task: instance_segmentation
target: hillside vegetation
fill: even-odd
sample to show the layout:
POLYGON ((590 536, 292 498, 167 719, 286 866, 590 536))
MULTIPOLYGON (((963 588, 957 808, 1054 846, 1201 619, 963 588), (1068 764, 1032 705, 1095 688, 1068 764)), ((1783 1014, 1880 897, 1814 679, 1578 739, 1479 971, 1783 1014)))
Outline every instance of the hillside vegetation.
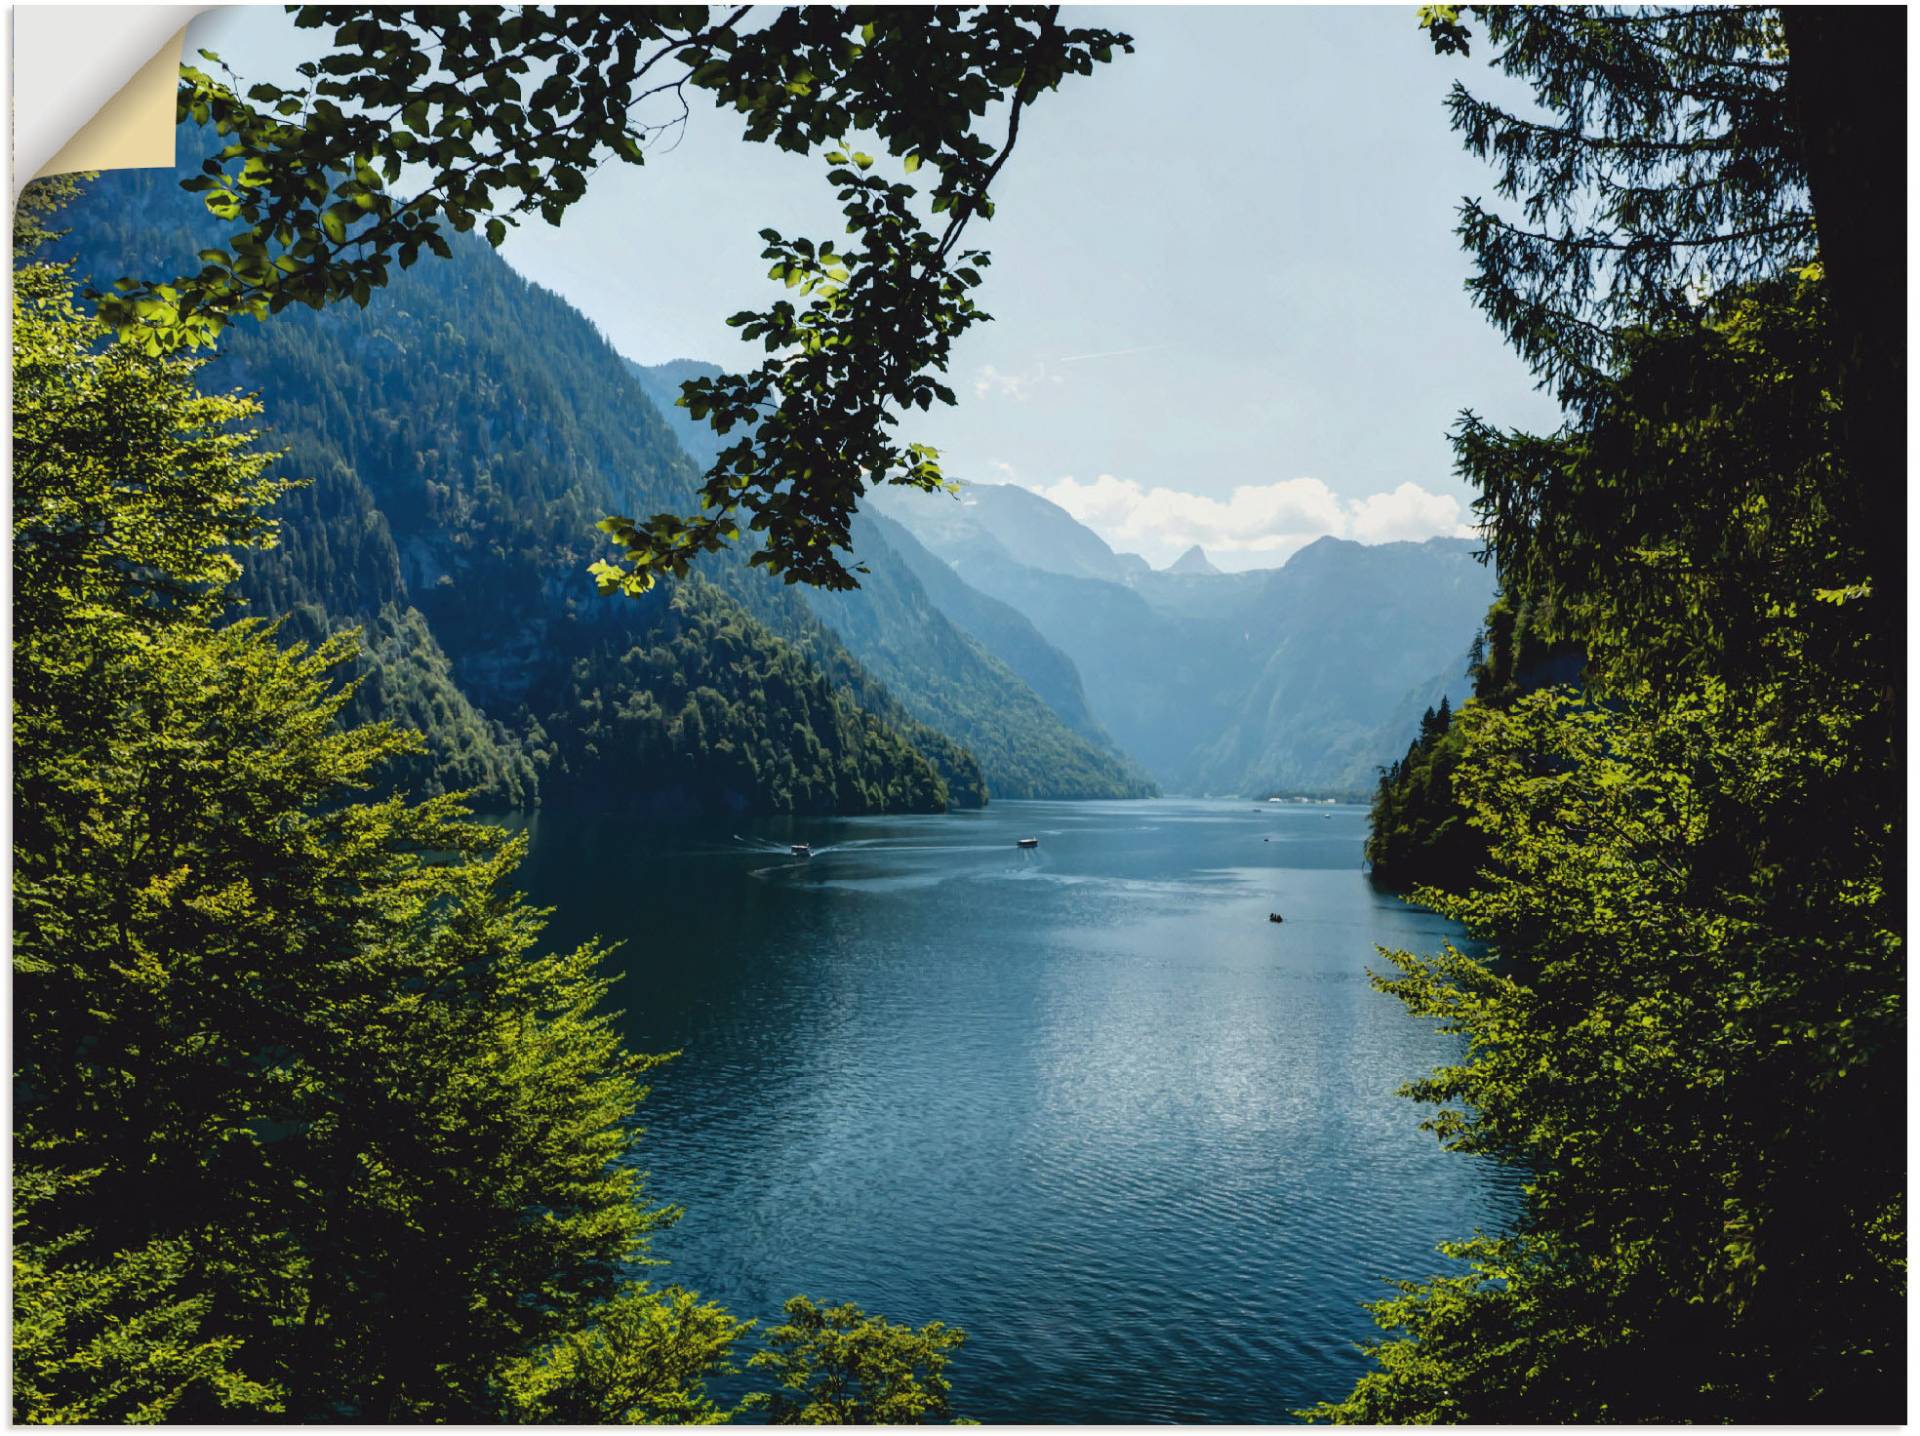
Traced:
MULTIPOLYGON (((701 580, 639 600, 597 595, 584 570, 601 551, 594 525, 604 513, 686 503, 698 476, 664 420, 593 326, 560 299, 520 279, 482 241, 466 237, 446 260, 404 271, 367 306, 288 311, 273 323, 232 326, 201 383, 262 394, 266 441, 283 453, 275 472, 309 481, 284 500, 280 546, 251 557, 238 590, 252 613, 294 615, 287 635, 312 638, 353 626, 364 632, 352 718, 388 718, 423 732, 427 749, 397 765, 390 779, 420 794, 470 789, 490 808, 563 800, 644 813, 933 810, 986 798, 978 765, 954 741, 919 724, 781 589, 734 563, 712 562, 701 580)), ((55 246, 85 278, 161 267, 192 251, 205 211, 167 178, 127 172, 104 176, 62 215, 72 232, 55 246)))

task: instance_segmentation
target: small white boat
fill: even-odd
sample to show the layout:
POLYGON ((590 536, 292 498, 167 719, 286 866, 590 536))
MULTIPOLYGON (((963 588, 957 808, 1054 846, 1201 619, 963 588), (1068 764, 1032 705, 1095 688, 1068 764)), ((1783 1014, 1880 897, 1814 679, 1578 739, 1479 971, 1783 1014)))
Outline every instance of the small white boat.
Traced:
POLYGON ((791 844, 790 851, 792 855, 801 858, 809 858, 813 855, 810 844, 802 842, 791 844))
POLYGON ((1038 837, 1025 837, 1017 840, 1017 847, 1024 849, 1030 849, 1037 848, 1039 841, 1038 837))

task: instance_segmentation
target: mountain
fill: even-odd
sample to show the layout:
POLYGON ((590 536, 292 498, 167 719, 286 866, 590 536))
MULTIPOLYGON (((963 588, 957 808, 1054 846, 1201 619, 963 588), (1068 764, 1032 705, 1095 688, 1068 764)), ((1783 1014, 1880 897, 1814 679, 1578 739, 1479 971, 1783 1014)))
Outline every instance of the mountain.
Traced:
POLYGON ((1407 713, 1417 693, 1431 704, 1449 690, 1455 702, 1467 692, 1466 654, 1493 592, 1492 575, 1473 558, 1472 540, 1438 538, 1419 543, 1365 544, 1328 537, 1309 544, 1269 577, 1260 599, 1246 615, 1265 659, 1229 722, 1194 758, 1188 780, 1202 791, 1269 792, 1315 791, 1353 796, 1364 793, 1404 739, 1407 713))
POLYGON ((985 537, 1013 562, 1045 573, 1122 582, 1151 568, 1139 555, 1115 553, 1099 536, 1052 502, 1017 485, 968 484, 958 495, 931 495, 895 488, 877 489, 868 500, 880 512, 908 525, 932 550, 945 554, 950 547, 985 537))
MULTIPOLYGON (((962 746, 913 717, 789 592, 730 559, 636 600, 597 596, 584 568, 603 548, 592 525, 601 514, 689 507, 698 472, 628 367, 579 312, 515 274, 482 240, 456 237, 453 256, 404 270, 362 310, 345 304, 235 324, 199 377, 203 388, 258 390, 266 407, 264 431, 284 473, 312 480, 283 503, 281 546, 250 558, 242 589, 254 612, 291 615, 290 639, 357 624, 368 638, 355 717, 391 717, 425 730, 430 751, 399 779, 420 792, 477 786, 487 807, 561 801, 639 813, 932 810, 986 796, 978 765, 962 746)), ((102 176, 62 218, 72 231, 55 249, 102 286, 125 272, 180 272, 216 234, 197 198, 180 193, 175 174, 123 172, 102 176)), ((183 158, 201 141, 184 131, 183 158)))
POLYGON ((1192 546, 1164 570, 1166 573, 1180 574, 1217 575, 1221 572, 1207 557, 1202 547, 1196 544, 1192 546))
MULTIPOLYGON (((971 589, 904 530, 876 513, 862 512, 853 526, 853 555, 866 570, 856 591, 798 590, 802 601, 917 720, 963 743, 979 763, 989 792, 1002 797, 1071 799, 1140 797, 1154 794, 1154 782, 1120 751, 1090 713, 1074 665, 1016 612, 971 589)), ((678 359, 655 367, 628 361, 632 372, 656 403, 690 458, 709 465, 721 446, 712 429, 673 405, 684 380, 720 373, 716 366, 678 359)))
POLYGON ((653 402, 684 450, 703 474, 727 442, 705 422, 694 420, 686 409, 678 406, 682 383, 691 379, 715 377, 723 372, 718 366, 702 361, 682 358, 657 365, 643 365, 627 359, 629 369, 653 402))
POLYGON ((963 742, 979 761, 990 792, 1001 797, 1078 799, 1152 796, 1154 783, 1105 742, 1073 729, 1017 673, 943 613, 873 519, 862 515, 853 524, 854 552, 868 570, 855 591, 807 591, 806 602, 868 669, 888 685, 911 714, 963 742))
POLYGON ((1048 642, 1022 613, 963 582, 954 569, 925 548, 908 530, 875 512, 861 516, 890 552, 911 573, 937 609, 1025 682, 1064 723, 1103 750, 1118 752, 1112 739, 1091 712, 1077 668, 1061 650, 1048 642))
POLYGON ((1404 747, 1405 715, 1416 694, 1434 703, 1465 664, 1465 652, 1493 593, 1493 573, 1472 560, 1473 543, 1454 539, 1370 546, 1327 538, 1306 547, 1277 570, 1230 573, 1138 569, 1121 555, 1090 551, 1098 537, 1037 494, 1007 486, 975 485, 960 497, 888 494, 884 509, 973 588, 1016 610, 1075 664, 1093 717, 1171 791, 1258 796, 1277 791, 1361 797, 1372 787, 1375 769, 1404 747), (1044 564, 1031 561, 1036 545, 1009 548, 1007 514, 1025 514, 1025 532, 1055 534, 1044 564))
MULTIPOLYGON (((1197 551, 1166 572, 1119 552, 1047 499, 1012 485, 969 486, 957 497, 886 490, 870 499, 853 541, 869 572, 853 594, 797 592, 722 554, 640 601, 597 596, 583 571, 603 547, 592 525, 605 512, 686 511, 719 440, 672 405, 681 381, 712 369, 692 360, 633 366, 566 302, 520 278, 478 239, 463 236, 451 257, 405 269, 364 308, 297 309, 230 329, 201 382, 263 393, 268 443, 284 452, 282 471, 312 480, 284 503, 281 547, 250 558, 242 590, 255 612, 286 615, 289 640, 358 625, 366 643, 352 715, 393 718, 425 732, 428 747, 395 775, 414 791, 475 789, 492 808, 560 801, 644 813, 927 809, 1005 796, 1135 796, 1160 783, 1184 791, 1361 791, 1399 745, 1401 711, 1454 667, 1492 591, 1486 572, 1428 545, 1384 545, 1363 561, 1316 544, 1279 572, 1221 574, 1197 551)), ((171 174, 109 174, 68 211, 65 250, 84 279, 182 269, 219 232, 171 174)))

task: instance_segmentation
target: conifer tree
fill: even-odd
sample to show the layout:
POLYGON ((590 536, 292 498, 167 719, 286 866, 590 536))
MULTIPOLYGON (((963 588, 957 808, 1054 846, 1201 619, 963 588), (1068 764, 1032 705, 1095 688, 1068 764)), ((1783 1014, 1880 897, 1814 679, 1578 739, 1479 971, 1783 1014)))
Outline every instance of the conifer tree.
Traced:
MULTIPOLYGON (((1447 1246, 1466 1270, 1404 1289, 1375 1312, 1390 1336, 1349 1398, 1311 1413, 1340 1421, 1896 1421, 1904 1404, 1904 1158, 1897 1132, 1905 1091, 1898 612, 1885 602, 1896 504, 1864 461, 1849 367, 1861 334, 1829 276, 1824 199, 1807 206, 1804 68, 1776 11, 1477 9, 1508 73, 1527 79, 1560 124, 1513 115, 1455 92, 1455 120, 1527 218, 1465 212, 1481 302, 1568 404, 1568 423, 1553 436, 1498 433, 1468 417, 1455 439, 1502 572, 1480 679, 1445 743, 1458 754, 1439 807, 1474 825, 1485 849, 1475 874, 1418 891, 1487 945, 1485 954, 1389 955, 1400 972, 1381 985, 1467 1040, 1464 1057, 1408 1089, 1439 1109, 1430 1124, 1448 1146, 1524 1169, 1527 1203, 1513 1230, 1447 1246), (1553 688, 1528 677, 1530 652, 1569 643, 1586 659, 1580 688, 1553 688)), ((1428 11, 1442 47, 1461 41, 1458 13, 1428 11)))

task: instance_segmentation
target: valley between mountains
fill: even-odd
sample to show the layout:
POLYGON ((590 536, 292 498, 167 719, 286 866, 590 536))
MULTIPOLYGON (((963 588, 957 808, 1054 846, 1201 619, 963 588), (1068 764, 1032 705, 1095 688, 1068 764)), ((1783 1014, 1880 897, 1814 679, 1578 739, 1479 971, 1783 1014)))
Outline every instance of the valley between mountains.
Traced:
MULTIPOLYGON (((885 490, 870 496, 852 534, 862 587, 843 593, 782 587, 729 553, 637 600, 597 595, 587 577, 602 514, 686 510, 717 440, 674 404, 681 380, 718 370, 692 361, 645 367, 617 355, 585 315, 520 277, 484 243, 467 236, 448 260, 403 272, 365 308, 296 311, 227 332, 202 387, 260 392, 280 473, 307 481, 282 505, 279 547, 250 561, 243 586, 249 613, 280 618, 289 640, 358 626, 366 641, 351 718, 389 718, 426 736, 390 780, 419 794, 468 789, 489 810, 555 805, 654 815, 931 811, 1007 798, 1364 796, 1426 707, 1467 694, 1466 652, 1495 588, 1464 538, 1370 545, 1323 537, 1272 570, 1222 574, 1195 550, 1164 571, 1114 549, 1061 508, 1018 486, 968 484, 958 496, 885 490)), ((170 180, 131 172, 103 176, 71 210, 62 249, 82 280, 184 264, 207 237, 206 212, 170 180)))

